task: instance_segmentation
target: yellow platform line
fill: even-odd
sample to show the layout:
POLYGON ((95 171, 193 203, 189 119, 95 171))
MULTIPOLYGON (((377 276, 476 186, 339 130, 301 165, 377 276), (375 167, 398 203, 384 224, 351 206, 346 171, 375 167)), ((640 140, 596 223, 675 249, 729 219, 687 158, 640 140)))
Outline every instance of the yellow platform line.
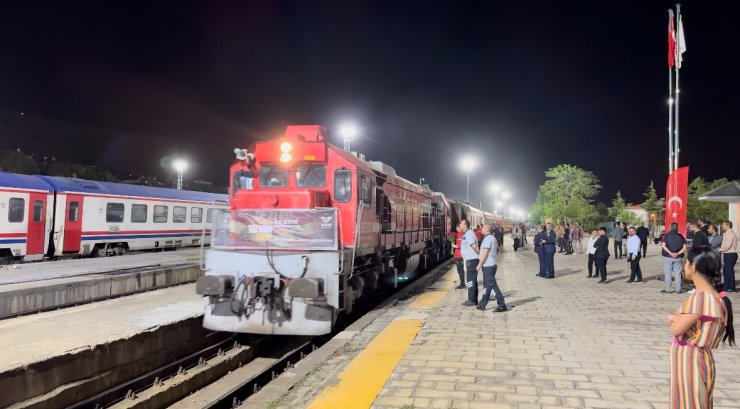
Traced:
POLYGON ((338 377, 338 385, 326 388, 311 404, 308 409, 358 409, 369 408, 404 354, 420 330, 423 324, 423 320, 394 320, 370 342, 363 351, 354 358, 338 377))
POLYGON ((453 279, 452 274, 448 272, 437 284, 441 284, 438 288, 428 289, 423 293, 419 294, 409 306, 410 309, 422 309, 433 308, 439 305, 440 302, 453 286, 453 279))

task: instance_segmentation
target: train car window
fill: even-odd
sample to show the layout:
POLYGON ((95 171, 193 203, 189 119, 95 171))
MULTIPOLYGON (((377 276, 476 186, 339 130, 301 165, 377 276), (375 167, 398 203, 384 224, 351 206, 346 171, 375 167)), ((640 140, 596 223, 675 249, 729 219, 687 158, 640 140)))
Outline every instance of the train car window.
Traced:
POLYGON ((182 206, 174 206, 173 211, 173 222, 176 223, 185 223, 186 221, 187 212, 187 208, 182 206))
POLYGON ((154 207, 153 222, 156 223, 166 223, 168 220, 168 207, 164 205, 155 205, 154 207))
POLYGON ((124 203, 107 203, 106 208, 106 223, 122 223, 124 220, 124 203))
POLYGON ((79 202, 77 201, 71 201, 69 205, 68 214, 68 221, 74 222, 78 221, 79 217, 79 202))
POLYGON ((206 219, 206 223, 212 223, 213 216, 214 210, 213 208, 209 208, 208 210, 207 208, 206 219))
POLYGON ((140 204, 133 204, 131 210, 131 223, 147 223, 147 218, 148 206, 140 204))
POLYGON ((193 207, 191 210, 191 223, 202 223, 202 217, 203 209, 198 207, 193 207))
POLYGON ((362 176, 361 179, 361 185, 360 189, 362 204, 363 202, 363 207, 368 208, 371 206, 372 200, 372 194, 371 196, 372 188, 372 184, 369 178, 362 176))
POLYGON ((12 223, 19 223, 24 221, 25 207, 25 199, 19 198, 11 198, 9 201, 8 221, 12 223))
POLYGON ((296 179, 298 187, 318 188, 326 186, 326 165, 310 164, 300 164, 296 170, 296 179))
POLYGON ((335 171, 334 178, 334 200, 337 202, 349 202, 351 198, 351 174, 350 170, 346 169, 339 169, 335 171))
POLYGON ((287 168, 280 167, 276 165, 266 164, 261 164, 259 171, 259 187, 276 188, 287 187, 289 175, 287 168))
POLYGON ((42 213, 43 207, 43 202, 41 201, 34 201, 33 214, 33 220, 34 222, 38 222, 42 221, 42 217, 43 217, 42 213))
POLYGON ((234 172, 233 179, 233 188, 232 197, 240 190, 253 190, 253 174, 251 170, 247 169, 248 170, 238 170, 234 172))

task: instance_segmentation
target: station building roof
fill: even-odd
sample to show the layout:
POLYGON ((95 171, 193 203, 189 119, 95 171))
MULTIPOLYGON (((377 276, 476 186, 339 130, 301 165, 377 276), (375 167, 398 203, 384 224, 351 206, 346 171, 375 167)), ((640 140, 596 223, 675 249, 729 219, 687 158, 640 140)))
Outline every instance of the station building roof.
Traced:
POLYGON ((48 183, 36 176, 17 174, 5 172, 0 172, 0 187, 3 187, 15 189, 24 189, 39 190, 48 192, 52 192, 52 188, 48 183))
POLYGON ((699 200, 713 201, 718 202, 736 202, 740 201, 740 180, 735 180, 728 183, 707 192, 700 196, 699 200))
POLYGON ((165 188, 109 182, 95 181, 65 177, 43 176, 38 177, 44 180, 58 192, 72 192, 137 197, 148 197, 152 198, 208 202, 228 202, 228 196, 224 194, 218 194, 165 188))

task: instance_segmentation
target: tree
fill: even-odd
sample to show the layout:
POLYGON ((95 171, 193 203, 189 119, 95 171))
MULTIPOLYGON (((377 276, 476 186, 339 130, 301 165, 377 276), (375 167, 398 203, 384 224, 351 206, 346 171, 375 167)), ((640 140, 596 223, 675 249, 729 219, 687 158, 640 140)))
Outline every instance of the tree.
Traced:
POLYGON ((14 150, 4 150, 0 151, 0 171, 24 174, 39 174, 39 169, 38 164, 28 155, 23 153, 20 149, 14 150))
POLYGON ((697 177, 688 185, 687 204, 687 215, 688 221, 693 222, 702 217, 706 218, 708 221, 717 223, 728 218, 728 209, 726 203, 716 202, 700 201, 698 198, 705 193, 713 189, 723 185, 729 182, 726 178, 718 179, 712 182, 704 180, 702 177, 697 177))
POLYGON ((618 190, 615 197, 612 201, 612 206, 608 209, 609 218, 613 221, 622 221, 622 217, 627 206, 626 203, 621 195, 621 192, 618 190))
POLYGON ((547 218, 582 221, 593 219, 596 212, 592 201, 601 188, 598 178, 591 172, 569 164, 561 164, 547 170, 544 175, 548 178, 544 184, 540 186, 535 203, 531 212, 533 220, 543 221, 547 218))
POLYGON ((660 201, 658 198, 656 190, 655 190, 653 181, 651 180, 650 184, 646 191, 643 194, 645 201, 643 204, 643 208, 644 208, 648 215, 649 229, 653 230, 654 226, 652 226, 653 220, 649 215, 660 212, 662 209, 660 201))
POLYGON ((113 182, 118 180, 109 170, 92 165, 88 165, 73 163, 54 163, 49 168, 48 173, 52 176, 60 176, 102 181, 109 181, 113 182))

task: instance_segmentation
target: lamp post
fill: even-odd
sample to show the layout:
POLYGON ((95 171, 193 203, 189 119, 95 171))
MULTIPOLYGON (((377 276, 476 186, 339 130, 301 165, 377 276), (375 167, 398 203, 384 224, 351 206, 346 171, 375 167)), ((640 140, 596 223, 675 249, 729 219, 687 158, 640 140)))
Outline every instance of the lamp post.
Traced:
POLYGON ((461 163, 463 170, 467 173, 466 192, 466 203, 470 203, 469 193, 470 177, 470 173, 475 166, 475 160, 470 157, 466 157, 462 159, 461 163))
POLYGON ((339 131, 340 135, 343 139, 343 149, 348 152, 351 152, 351 143, 352 141, 358 133, 358 127, 353 123, 345 123, 340 127, 339 131))
POLYGON ((491 185, 489 189, 492 193, 493 199, 493 212, 496 213, 496 201, 497 195, 501 188, 500 184, 495 183, 491 185))
POLYGON ((183 175, 188 166, 188 164, 185 160, 181 159, 176 159, 173 163, 173 167, 177 174, 177 183, 176 187, 178 190, 182 190, 183 180, 183 175))

